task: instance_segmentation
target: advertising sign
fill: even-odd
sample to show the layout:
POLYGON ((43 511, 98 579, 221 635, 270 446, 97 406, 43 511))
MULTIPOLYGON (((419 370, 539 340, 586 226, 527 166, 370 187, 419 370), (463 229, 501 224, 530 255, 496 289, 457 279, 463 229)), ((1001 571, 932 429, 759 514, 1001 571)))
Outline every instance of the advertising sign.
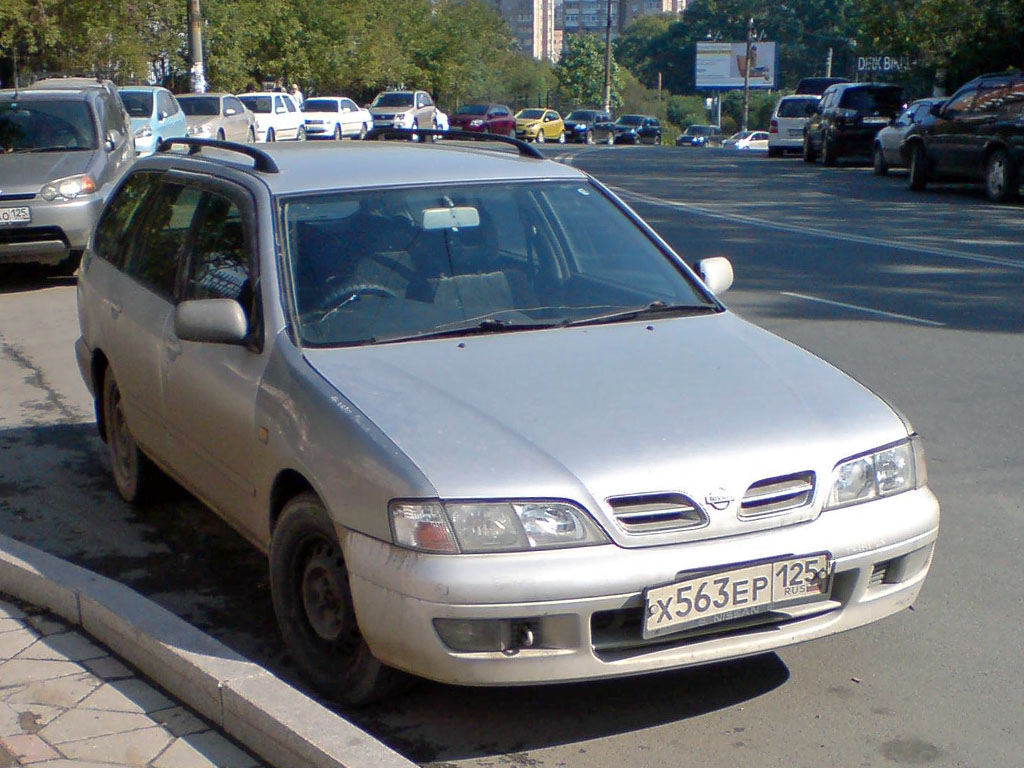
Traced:
POLYGON ((856 60, 857 69, 858 73, 871 72, 896 73, 907 71, 917 64, 908 57, 887 56, 881 55, 879 56, 859 56, 856 60))
POLYGON ((749 67, 749 88, 774 88, 776 79, 776 42, 758 41, 751 43, 749 61, 747 55, 747 42, 732 43, 698 42, 696 53, 696 88, 743 88, 745 74, 749 67))

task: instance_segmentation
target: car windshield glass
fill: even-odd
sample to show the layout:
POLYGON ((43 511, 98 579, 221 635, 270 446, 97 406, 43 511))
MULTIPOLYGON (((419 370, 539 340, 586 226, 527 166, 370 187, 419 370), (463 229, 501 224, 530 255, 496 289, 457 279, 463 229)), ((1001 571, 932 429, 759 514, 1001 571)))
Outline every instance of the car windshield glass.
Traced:
POLYGON ((330 99, 311 99, 304 102, 301 108, 302 112, 326 112, 337 113, 339 110, 339 105, 337 101, 330 99))
POLYGON ((566 119, 570 121, 586 121, 595 119, 596 113, 591 111, 581 111, 577 110, 570 113, 566 119))
POLYGON ((716 311, 718 305, 706 298, 678 265, 599 189, 583 179, 576 181, 459 185, 307 195, 289 198, 282 204, 287 230, 287 282, 292 285, 299 337, 308 346, 335 346, 384 342, 444 334, 496 332, 581 323, 611 316, 615 322, 634 319, 655 304, 658 313, 716 311))
POLYGON ((542 117, 545 111, 541 109, 523 109, 517 116, 518 118, 525 119, 538 119, 542 117))
POLYGON ((272 100, 270 96, 243 96, 239 98, 247 108, 254 113, 267 114, 271 113, 271 104, 272 100))
POLYGON ((220 101, 219 97, 189 97, 179 96, 178 101, 183 112, 188 116, 215 116, 219 115, 220 101))
POLYGON ((465 105, 458 108, 455 113, 459 115, 484 115, 487 113, 488 109, 487 105, 465 105))
POLYGON ((409 107, 414 105, 413 93, 392 92, 381 94, 377 97, 372 106, 377 107, 409 107))
POLYGON ((126 110, 131 117, 150 117, 153 112, 154 96, 152 91, 127 91, 121 90, 120 96, 126 110))
POLYGON ((685 135, 694 136, 706 136, 712 134, 712 128, 708 126, 690 126, 684 131, 685 135))
POLYGON ((82 150, 97 149, 98 143, 96 130, 88 105, 83 101, 47 100, 0 101, 0 152, 82 150))
POLYGON ((623 125, 638 125, 642 124, 644 117, 637 115, 626 115, 620 117, 617 122, 623 125))
POLYGON ((844 91, 839 103, 840 108, 852 109, 862 113, 873 114, 877 113, 894 115, 899 111, 902 105, 902 94, 900 88, 881 87, 877 88, 852 88, 844 91))
POLYGON ((813 113, 817 103, 817 99, 783 99, 780 103, 778 109, 777 116, 783 118, 801 118, 810 116, 813 113))

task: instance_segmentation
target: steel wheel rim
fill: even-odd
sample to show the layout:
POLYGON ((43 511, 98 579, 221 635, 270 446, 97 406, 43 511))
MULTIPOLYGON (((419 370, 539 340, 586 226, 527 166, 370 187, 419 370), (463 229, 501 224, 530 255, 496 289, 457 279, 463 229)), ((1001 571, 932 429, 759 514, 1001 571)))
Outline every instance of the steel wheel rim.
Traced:
POLYGON ((308 556, 303 559, 300 575, 300 596, 306 620, 316 637, 327 643, 334 643, 344 637, 346 628, 346 601, 335 563, 336 555, 333 545, 318 537, 310 546, 308 556))
POLYGON ((110 391, 111 402, 110 406, 108 430, 108 439, 110 443, 113 469, 118 480, 125 484, 135 471, 135 460, 134 441, 128 427, 124 414, 121 395, 115 384, 110 391))
POLYGON ((1006 183, 1006 172, 1005 165, 1001 157, 994 157, 989 164, 988 181, 990 190, 997 195, 1002 193, 1006 183))

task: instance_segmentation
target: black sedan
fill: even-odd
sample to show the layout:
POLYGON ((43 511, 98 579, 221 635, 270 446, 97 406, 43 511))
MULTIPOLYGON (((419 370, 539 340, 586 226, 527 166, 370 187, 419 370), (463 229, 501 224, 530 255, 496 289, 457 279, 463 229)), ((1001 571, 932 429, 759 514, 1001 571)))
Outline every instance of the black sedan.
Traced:
POLYGON ((598 123, 594 129, 595 139, 609 144, 660 144, 662 134, 660 124, 657 118, 647 115, 623 115, 613 123, 598 123))

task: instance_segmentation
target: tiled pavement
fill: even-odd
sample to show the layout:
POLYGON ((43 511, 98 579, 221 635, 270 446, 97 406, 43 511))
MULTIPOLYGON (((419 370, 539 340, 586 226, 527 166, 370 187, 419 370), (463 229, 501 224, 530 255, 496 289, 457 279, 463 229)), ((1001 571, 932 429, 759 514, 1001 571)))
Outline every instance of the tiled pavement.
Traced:
POLYGON ((103 649, 46 613, 0 600, 0 768, 24 765, 45 766, 49 768, 108 768, 120 766, 139 768, 256 768, 260 763, 192 713, 143 680, 103 649))

